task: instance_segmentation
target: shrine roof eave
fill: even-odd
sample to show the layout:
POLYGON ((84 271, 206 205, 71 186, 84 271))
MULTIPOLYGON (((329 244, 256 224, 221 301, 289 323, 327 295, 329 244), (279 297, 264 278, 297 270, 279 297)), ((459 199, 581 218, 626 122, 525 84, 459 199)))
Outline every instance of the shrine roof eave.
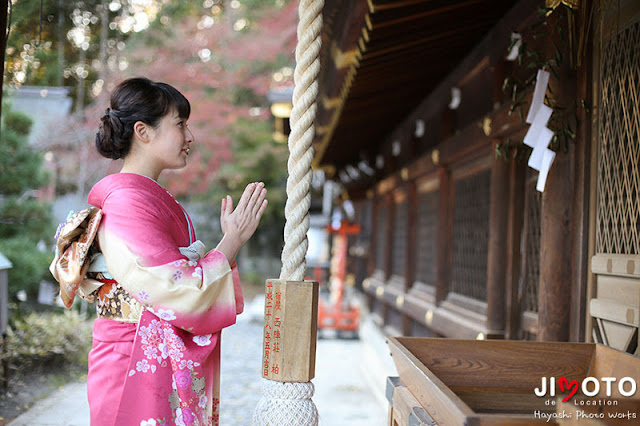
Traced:
POLYGON ((489 2, 477 0, 452 1, 448 0, 326 0, 323 12, 324 19, 316 126, 314 167, 336 170, 358 161, 364 156, 376 152, 389 133, 399 125, 474 48, 496 24, 517 2, 513 0, 496 0, 489 2))

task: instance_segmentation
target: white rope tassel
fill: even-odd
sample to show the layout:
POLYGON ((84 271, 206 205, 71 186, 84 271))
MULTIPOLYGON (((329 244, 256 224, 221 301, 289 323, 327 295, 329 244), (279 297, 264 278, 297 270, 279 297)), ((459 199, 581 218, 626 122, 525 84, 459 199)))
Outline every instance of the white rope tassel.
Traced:
MULTIPOLYGON (((304 281, 305 269, 305 258, 308 246, 307 235, 309 224, 310 190, 312 179, 312 171, 311 167, 313 156, 312 142, 314 135, 313 123, 316 115, 316 98, 318 94, 317 78, 320 67, 319 55, 321 44, 322 12, 324 0, 300 0, 298 12, 300 18, 297 28, 296 64, 294 78, 293 106, 290 119, 291 131, 288 142, 290 154, 288 161, 287 198, 285 209, 284 247, 281 258, 283 263, 280 279, 296 281, 304 281)), ((314 389, 313 383, 291 383, 274 381, 264 379, 263 384, 263 394, 254 413, 254 424, 260 426, 318 426, 318 412, 312 400, 314 389)))
POLYGON ((263 380, 263 395, 256 408, 253 419, 254 425, 268 425, 272 426, 289 425, 318 425, 318 413, 316 407, 311 399, 314 393, 314 386, 312 382, 304 383, 286 383, 268 380, 263 380))
POLYGON ((317 76, 320 68, 319 54, 321 45, 322 11, 324 0, 301 0, 298 8, 300 19, 297 29, 298 42, 296 49, 296 65, 294 75, 293 107, 290 118, 291 132, 288 141, 290 154, 288 162, 287 199, 285 210, 284 248, 281 257, 283 265, 279 279, 299 281, 304 280, 305 266, 305 258, 308 246, 307 235, 309 227, 310 190, 312 179, 311 165, 313 158, 312 142, 314 135, 313 123, 316 115, 316 99, 318 92, 317 76))

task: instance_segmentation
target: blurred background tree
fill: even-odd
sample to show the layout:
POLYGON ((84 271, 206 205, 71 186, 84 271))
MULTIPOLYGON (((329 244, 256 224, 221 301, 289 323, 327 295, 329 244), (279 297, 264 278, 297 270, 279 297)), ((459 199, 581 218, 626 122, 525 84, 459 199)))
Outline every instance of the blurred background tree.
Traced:
POLYGON ((34 151, 27 141, 32 122, 26 115, 12 110, 7 106, 3 106, 2 130, 0 134, 0 250, 13 264, 13 268, 9 270, 9 296, 13 299, 18 291, 25 290, 29 296, 37 296, 40 281, 49 275, 48 266, 52 256, 47 249, 52 235, 53 224, 50 211, 50 205, 38 199, 38 189, 45 185, 48 179, 42 166, 43 162, 42 153, 34 151))
POLYGON ((219 199, 229 193, 237 201, 246 183, 264 180, 269 190, 269 207, 256 236, 250 243, 278 259, 281 247, 284 212, 287 147, 273 141, 267 94, 270 89, 293 84, 294 51, 296 42, 297 2, 285 0, 201 0, 188 2, 172 0, 14 0, 12 6, 4 87, 37 86, 70 86, 74 114, 51 129, 49 142, 35 148, 43 152, 51 152, 55 162, 56 194, 66 197, 56 202, 56 219, 64 220, 61 210, 80 209, 91 186, 106 174, 118 171, 119 163, 100 158, 93 147, 93 140, 100 118, 108 104, 107 94, 124 78, 142 75, 174 85, 191 101, 193 111, 188 124, 197 138, 186 169, 164 173, 160 182, 195 213, 199 238, 214 246, 219 235, 219 199))
MULTIPOLYGON (((21 289, 26 291, 31 301, 36 298, 41 280, 52 280, 48 270, 56 224, 64 219, 69 209, 78 210, 85 207, 87 193, 96 181, 119 170, 121 162, 100 158, 93 145, 100 118, 108 104, 108 94, 122 79, 142 75, 174 85, 191 101, 192 109, 189 125, 196 137, 187 168, 163 174, 160 182, 184 204, 194 220, 199 238, 214 247, 220 236, 218 219, 221 198, 229 193, 237 203, 246 183, 263 180, 269 189, 269 206, 256 235, 240 255, 246 299, 262 291, 265 277, 278 276, 284 220, 287 145, 273 141, 268 90, 293 85, 294 52, 296 41, 297 2, 286 0, 12 0, 3 89, 13 97, 23 85, 45 97, 51 86, 69 87, 73 113, 46 126, 45 137, 26 143, 33 119, 40 129, 45 119, 27 107, 23 109, 32 119, 9 108, 3 108, 0 147, 0 250, 14 265, 9 271, 9 293, 13 302, 21 289), (44 200, 56 196, 51 204, 44 200), (260 285, 246 286, 253 281, 260 285)), ((12 304, 8 351, 11 368, 25 372, 52 359, 64 359, 66 369, 75 355, 84 360, 91 344, 89 323, 77 315, 40 312, 52 308, 31 304, 12 304)))
POLYGON ((111 76, 114 83, 125 77, 143 74, 155 80, 165 81, 178 87, 191 102, 193 111, 188 123, 196 138, 187 168, 165 173, 160 180, 172 193, 194 207, 199 237, 213 244, 220 236, 217 221, 220 199, 229 193, 237 202, 246 183, 264 181, 268 189, 269 206, 255 236, 246 248, 245 257, 271 257, 278 260, 282 246, 288 150, 286 144, 274 142, 267 94, 271 88, 293 85, 294 52, 296 41, 297 2, 277 0, 225 1, 207 0, 186 6, 181 2, 167 2, 149 29, 130 37, 125 51, 129 59, 127 69, 111 76))

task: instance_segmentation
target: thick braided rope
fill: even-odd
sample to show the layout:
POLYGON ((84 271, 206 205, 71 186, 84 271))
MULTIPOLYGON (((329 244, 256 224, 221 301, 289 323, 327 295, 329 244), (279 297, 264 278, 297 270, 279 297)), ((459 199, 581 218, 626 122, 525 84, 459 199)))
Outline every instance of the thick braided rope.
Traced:
MULTIPOLYGON (((294 75, 293 107, 290 119, 291 131, 288 142, 290 154, 288 162, 287 197, 285 213, 284 247, 281 258, 283 263, 280 279, 303 281, 305 271, 305 258, 308 246, 307 235, 309 227, 310 190, 312 179, 311 167, 313 156, 312 142, 314 135, 313 123, 316 115, 316 99, 318 92, 317 76, 320 68, 319 54, 321 45, 322 11, 324 0, 300 0, 298 11, 300 18, 297 28, 296 65, 294 75)), ((318 422, 318 412, 312 400, 314 388, 312 383, 285 383, 263 379, 263 394, 255 410, 253 419, 254 425, 265 426, 316 426, 318 422)))
POLYGON ((288 141, 290 154, 288 162, 287 199, 285 210, 284 248, 281 257, 283 265, 279 279, 299 281, 304 280, 305 266, 305 258, 308 246, 307 235, 309 227, 310 190, 312 179, 311 165, 313 158, 312 142, 314 135, 313 123, 316 115, 316 99, 318 92, 317 76, 320 68, 319 54, 321 45, 322 11, 324 0, 301 0, 298 8, 300 19, 297 29, 296 65, 294 75, 293 107, 290 118, 291 132, 288 141))
POLYGON ((303 425, 318 425, 318 413, 316 407, 311 399, 314 393, 314 386, 312 382, 304 383, 286 383, 268 380, 263 380, 263 395, 254 412, 253 421, 254 425, 262 425, 279 426, 290 425, 294 426, 303 425))

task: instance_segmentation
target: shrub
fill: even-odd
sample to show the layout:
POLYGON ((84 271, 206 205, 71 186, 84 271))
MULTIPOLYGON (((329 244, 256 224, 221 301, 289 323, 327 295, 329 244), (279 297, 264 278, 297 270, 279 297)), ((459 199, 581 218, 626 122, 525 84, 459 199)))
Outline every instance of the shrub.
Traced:
POLYGON ((23 317, 14 317, 7 333, 7 349, 5 354, 12 369, 17 370, 52 363, 69 363, 73 365, 87 365, 87 355, 91 347, 92 322, 85 319, 85 317, 74 311, 65 311, 61 313, 50 312, 42 313, 31 312, 23 317))
POLYGON ((30 132, 32 127, 33 121, 29 116, 21 112, 8 109, 4 114, 4 125, 6 128, 14 130, 18 134, 22 136, 27 136, 30 132))

